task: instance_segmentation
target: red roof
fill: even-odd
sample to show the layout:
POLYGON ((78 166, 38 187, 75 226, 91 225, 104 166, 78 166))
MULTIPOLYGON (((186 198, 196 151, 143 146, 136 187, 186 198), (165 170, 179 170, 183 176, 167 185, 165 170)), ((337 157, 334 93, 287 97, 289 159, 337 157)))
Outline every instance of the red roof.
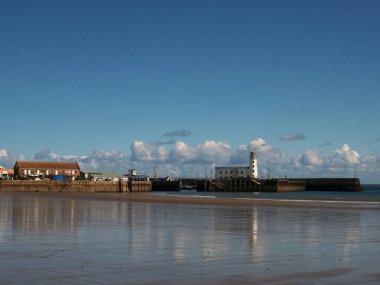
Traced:
POLYGON ((18 166, 18 168, 31 168, 50 169, 76 169, 80 170, 80 168, 78 164, 74 162, 29 162, 19 161, 21 162, 16 162, 15 167, 18 166))

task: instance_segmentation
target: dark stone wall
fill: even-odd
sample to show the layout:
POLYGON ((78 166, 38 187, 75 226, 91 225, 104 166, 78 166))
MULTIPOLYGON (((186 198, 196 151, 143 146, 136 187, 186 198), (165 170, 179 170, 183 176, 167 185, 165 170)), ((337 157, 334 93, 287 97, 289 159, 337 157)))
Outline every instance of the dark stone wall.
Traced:
POLYGON ((80 180, 76 181, 54 181, 46 180, 40 181, 18 180, 0 180, 0 192, 129 192, 127 191, 136 192, 151 192, 151 184, 149 181, 145 181, 129 183, 125 181, 84 181, 80 180))

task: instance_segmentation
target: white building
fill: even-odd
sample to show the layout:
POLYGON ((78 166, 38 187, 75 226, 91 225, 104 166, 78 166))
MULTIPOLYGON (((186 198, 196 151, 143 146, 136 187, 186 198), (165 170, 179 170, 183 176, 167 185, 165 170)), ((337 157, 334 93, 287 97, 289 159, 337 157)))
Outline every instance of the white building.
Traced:
POLYGON ((249 166, 245 167, 215 167, 215 179, 229 179, 250 178, 258 178, 258 160, 255 152, 251 152, 250 155, 250 162, 249 166))

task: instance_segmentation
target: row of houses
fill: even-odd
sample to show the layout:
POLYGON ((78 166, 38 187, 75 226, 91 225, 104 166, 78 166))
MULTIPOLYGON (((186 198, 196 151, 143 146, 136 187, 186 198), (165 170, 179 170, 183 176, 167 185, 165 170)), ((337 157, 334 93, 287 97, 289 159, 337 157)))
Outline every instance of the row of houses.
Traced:
POLYGON ((51 178, 59 180, 63 180, 63 178, 75 179, 81 175, 80 168, 78 164, 79 163, 71 162, 20 162, 19 161, 15 163, 14 170, 14 179, 19 180, 19 179, 38 178, 51 178))
POLYGON ((75 162, 31 162, 17 161, 15 164, 13 169, 7 169, 1 166, 0 167, 0 179, 29 180, 39 180, 43 179, 60 180, 71 180, 84 179, 102 181, 113 181, 121 179, 125 179, 125 176, 121 174, 112 172, 90 171, 81 171, 80 166, 75 162))

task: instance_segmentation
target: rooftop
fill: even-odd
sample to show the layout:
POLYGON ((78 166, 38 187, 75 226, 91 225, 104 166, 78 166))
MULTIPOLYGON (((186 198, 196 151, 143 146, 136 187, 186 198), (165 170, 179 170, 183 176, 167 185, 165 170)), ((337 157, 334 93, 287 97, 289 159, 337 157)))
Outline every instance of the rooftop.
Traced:
POLYGON ((29 162, 20 161, 16 162, 15 167, 18 166, 18 168, 35 168, 54 169, 80 169, 79 165, 75 162, 29 162))

